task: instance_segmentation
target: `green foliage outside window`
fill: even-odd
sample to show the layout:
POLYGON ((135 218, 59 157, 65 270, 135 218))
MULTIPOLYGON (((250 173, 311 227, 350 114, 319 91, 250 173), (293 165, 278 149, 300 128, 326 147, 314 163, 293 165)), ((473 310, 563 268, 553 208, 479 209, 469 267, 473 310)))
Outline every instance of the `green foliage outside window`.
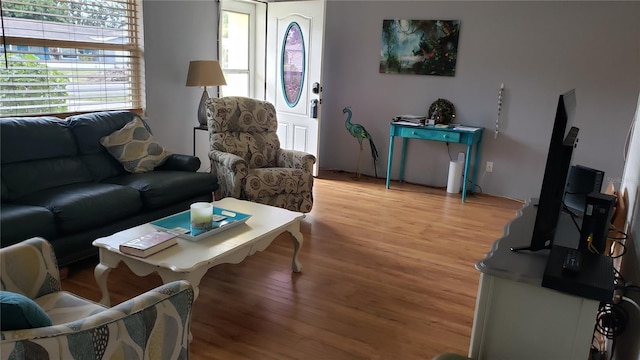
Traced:
POLYGON ((95 0, 85 0, 72 2, 55 0, 23 0, 15 3, 6 1, 2 3, 3 16, 25 19, 63 23, 119 29, 124 27, 126 23, 127 10, 127 5, 123 3, 115 1, 95 0))
POLYGON ((32 54, 12 55, 9 59, 9 69, 5 68, 4 59, 0 63, 0 106, 3 110, 15 107, 27 107, 11 110, 11 115, 17 115, 38 113, 67 112, 66 99, 68 95, 65 85, 70 82, 68 77, 63 71, 48 69, 46 64, 40 63, 38 57, 32 54))

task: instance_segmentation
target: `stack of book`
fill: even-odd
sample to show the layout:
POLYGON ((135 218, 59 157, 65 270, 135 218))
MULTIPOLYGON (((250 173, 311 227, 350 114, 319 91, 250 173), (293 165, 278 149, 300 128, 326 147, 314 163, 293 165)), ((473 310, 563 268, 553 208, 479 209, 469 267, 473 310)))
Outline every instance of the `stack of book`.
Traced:
POLYGON ((393 118, 394 123, 395 122, 407 122, 411 123, 424 125, 426 120, 426 116, 414 115, 400 115, 393 118))
POLYGON ((177 244, 176 236, 177 235, 162 231, 156 231, 128 241, 119 245, 119 251, 126 254, 138 257, 147 257, 160 251, 177 244))

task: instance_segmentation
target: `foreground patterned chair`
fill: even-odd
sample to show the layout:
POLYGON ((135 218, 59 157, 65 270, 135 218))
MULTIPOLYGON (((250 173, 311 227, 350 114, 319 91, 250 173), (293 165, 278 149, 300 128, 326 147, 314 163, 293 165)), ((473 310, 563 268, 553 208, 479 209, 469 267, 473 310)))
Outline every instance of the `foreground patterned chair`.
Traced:
MULTIPOLYGON (((28 302, 34 301, 33 307, 39 307, 49 318, 52 325, 1 331, 0 358, 5 359, 189 359, 189 328, 194 295, 191 285, 183 280, 165 284, 111 308, 107 308, 62 290, 56 259, 50 244, 42 238, 33 238, 0 250, 0 273, 3 298, 2 308, 8 307, 6 294, 20 298, 24 296, 28 302)), ((21 311, 16 310, 9 313, 2 312, 2 328, 9 327, 8 318, 21 311)))
POLYGON ((278 124, 274 106, 268 102, 242 97, 222 97, 207 100, 207 111, 210 146, 211 171, 218 179, 219 187, 215 198, 232 197, 302 212, 310 212, 313 205, 313 166, 316 160, 313 155, 299 151, 281 149, 277 133, 278 124))

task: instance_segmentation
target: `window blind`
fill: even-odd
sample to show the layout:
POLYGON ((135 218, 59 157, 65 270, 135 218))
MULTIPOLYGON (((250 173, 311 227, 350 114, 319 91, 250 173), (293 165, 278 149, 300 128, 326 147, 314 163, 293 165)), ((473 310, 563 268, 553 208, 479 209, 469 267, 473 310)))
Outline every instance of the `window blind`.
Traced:
POLYGON ((142 108, 144 99, 142 55, 141 0, 1 0, 2 53, 0 60, 0 116, 13 116, 42 114, 73 113, 105 110, 126 109, 137 110, 142 108))

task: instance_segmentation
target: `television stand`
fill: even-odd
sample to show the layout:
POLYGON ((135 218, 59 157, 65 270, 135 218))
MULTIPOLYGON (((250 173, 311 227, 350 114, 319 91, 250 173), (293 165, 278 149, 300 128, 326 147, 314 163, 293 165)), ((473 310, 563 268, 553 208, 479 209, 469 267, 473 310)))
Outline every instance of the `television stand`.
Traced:
MULTIPOLYGON (((542 287, 542 279, 550 250, 546 249, 538 251, 510 251, 511 247, 527 243, 532 235, 537 209, 528 201, 517 213, 517 217, 505 225, 503 237, 494 242, 489 253, 475 265, 480 272, 480 278, 469 351, 469 357, 476 359, 517 359, 521 360, 558 359, 576 359, 583 360, 588 358, 599 301, 585 298, 542 287)), ((568 214, 563 214, 560 218, 554 244, 575 248, 579 239, 579 234, 568 214)))

